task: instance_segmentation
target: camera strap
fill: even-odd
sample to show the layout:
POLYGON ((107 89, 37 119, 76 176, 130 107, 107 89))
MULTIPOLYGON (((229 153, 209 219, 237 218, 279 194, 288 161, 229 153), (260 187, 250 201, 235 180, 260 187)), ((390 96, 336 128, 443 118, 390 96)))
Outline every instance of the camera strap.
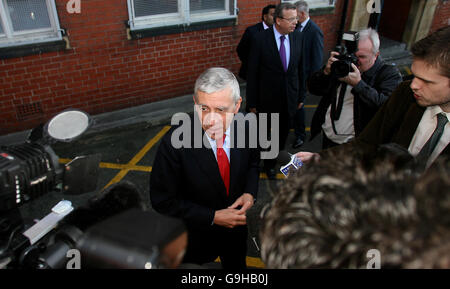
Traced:
POLYGON ((346 92, 347 88, 347 84, 341 81, 340 88, 341 86, 340 91, 337 101, 338 99, 337 108, 336 105, 336 97, 333 98, 331 105, 330 116, 333 130, 336 135, 340 135, 337 132, 334 121, 339 119, 342 111, 344 99, 346 92))

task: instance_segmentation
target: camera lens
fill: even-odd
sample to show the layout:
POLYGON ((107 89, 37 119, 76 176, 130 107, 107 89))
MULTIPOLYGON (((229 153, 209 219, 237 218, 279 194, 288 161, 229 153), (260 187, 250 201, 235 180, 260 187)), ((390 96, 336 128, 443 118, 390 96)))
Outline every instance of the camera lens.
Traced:
POLYGON ((352 69, 350 63, 349 63, 346 61, 339 60, 332 63, 331 67, 331 71, 333 75, 337 78, 341 78, 347 76, 350 72, 352 69))

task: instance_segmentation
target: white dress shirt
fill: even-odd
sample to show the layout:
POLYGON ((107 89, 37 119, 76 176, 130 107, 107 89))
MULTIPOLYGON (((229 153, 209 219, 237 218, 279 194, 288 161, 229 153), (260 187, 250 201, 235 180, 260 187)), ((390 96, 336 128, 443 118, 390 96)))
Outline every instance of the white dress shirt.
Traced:
POLYGON ((301 23, 300 22, 301 26, 300 32, 303 32, 304 29, 308 22, 309 22, 310 18, 309 16, 306 20, 301 23))
MULTIPOLYGON (((225 133, 225 139, 223 144, 223 148, 226 154, 229 161, 230 163, 230 128, 229 126, 225 133)), ((209 133, 205 133, 213 151, 216 159, 217 161, 217 145, 216 140, 212 139, 208 134, 209 133)))
MULTIPOLYGON (((285 36, 284 45, 286 53, 286 59, 287 67, 289 67, 290 55, 290 48, 289 35, 287 34, 288 35, 283 35, 285 36)), ((279 33, 274 24, 273 29, 274 27, 274 32, 277 45, 278 51, 280 50, 281 42, 280 38, 282 35, 283 34, 279 33)))
MULTIPOLYGON (((450 113, 444 111, 439 107, 441 106, 435 106, 427 107, 418 126, 409 146, 408 150, 413 156, 417 156, 422 148, 431 136, 435 130, 437 125, 437 114, 442 113, 450 120, 450 113)), ((444 128, 444 131, 439 141, 434 150, 430 156, 427 162, 427 168, 431 165, 442 152, 450 142, 450 124, 448 121, 444 128)))

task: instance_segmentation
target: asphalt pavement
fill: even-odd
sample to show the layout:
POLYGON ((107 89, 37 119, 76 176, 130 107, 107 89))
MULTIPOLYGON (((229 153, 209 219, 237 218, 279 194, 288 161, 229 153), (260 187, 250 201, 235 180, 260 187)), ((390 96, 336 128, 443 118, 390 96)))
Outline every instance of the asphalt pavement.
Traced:
MULTIPOLYGON (((21 210, 24 220, 40 219, 49 213, 54 205, 63 199, 72 201, 75 208, 85 205, 88 199, 96 195, 108 186, 116 182, 125 181, 133 183, 139 191, 145 203, 151 208, 149 194, 150 176, 156 152, 161 139, 170 127, 170 121, 173 115, 178 112, 193 113, 193 99, 191 94, 180 97, 98 115, 92 116, 93 125, 82 137, 71 143, 56 143, 52 145, 61 165, 69 162, 76 157, 80 156, 101 153, 101 160, 96 190, 78 195, 64 195, 58 191, 53 191, 37 199, 22 206, 21 210)), ((284 181, 284 177, 279 173, 276 180, 268 180, 265 174, 261 173, 260 183, 257 201, 247 214, 249 230, 247 264, 252 268, 263 268, 264 266, 260 258, 260 250, 259 230, 261 223, 260 213, 277 192, 279 187, 284 181)), ((321 147, 321 136, 316 137, 312 142, 308 141, 310 136, 309 129, 311 122, 312 116, 320 100, 318 96, 308 96, 305 103, 307 134, 306 143, 299 149, 294 149, 290 146, 294 140, 294 133, 291 129, 285 149, 292 153, 300 150, 304 151, 319 152, 321 147)), ((24 143, 30 131, 24 131, 6 135, 0 137, 0 146, 24 143)), ((245 100, 245 82, 241 86, 241 94, 245 100)), ((406 64, 400 71, 410 74, 409 68, 406 64)), ((217 262, 208 265, 212 268, 221 267, 217 262)))
MULTIPOLYGON (((191 94, 182 97, 113 112, 101 115, 93 116, 94 124, 83 136, 71 143, 57 142, 51 146, 59 158, 61 166, 78 156, 101 153, 101 160, 96 190, 78 195, 64 195, 58 191, 53 191, 37 199, 22 206, 21 211, 25 220, 40 219, 49 213, 54 205, 63 199, 70 200, 75 208, 85 205, 88 199, 94 196, 111 184, 122 181, 127 181, 133 183, 139 191, 145 203, 151 208, 149 194, 150 176, 154 158, 160 141, 169 128, 172 115, 178 112, 192 113, 194 108, 191 94)), ((248 248, 248 257, 247 262, 250 267, 257 268, 265 267, 260 258, 259 247, 260 249, 259 230, 261 221, 260 214, 263 207, 271 201, 272 195, 277 193, 278 186, 282 184, 284 177, 279 173, 276 180, 268 180, 265 174, 261 173, 260 187, 256 204, 249 211, 247 216, 249 229, 248 248)), ((25 141, 29 131, 26 131, 0 137, 0 145, 6 145, 20 144, 25 141)), ((309 98, 306 104, 307 127, 309 128, 311 118, 319 98, 309 98)), ((309 151, 319 151, 321 142, 320 136, 312 142, 306 142, 301 149, 309 151)), ((291 130, 286 149, 291 152, 298 151, 291 148, 291 144, 294 139, 294 134, 291 130)), ((245 84, 241 87, 242 95, 245 95, 245 84)), ((209 264, 213 268, 219 264, 209 264)))

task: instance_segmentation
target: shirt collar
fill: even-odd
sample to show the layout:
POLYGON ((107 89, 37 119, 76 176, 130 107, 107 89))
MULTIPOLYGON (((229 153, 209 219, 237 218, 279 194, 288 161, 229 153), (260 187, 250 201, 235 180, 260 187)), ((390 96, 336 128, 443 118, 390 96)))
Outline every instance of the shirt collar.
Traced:
POLYGON ((450 112, 448 113, 443 111, 441 107, 439 105, 435 105, 433 106, 427 107, 427 110, 429 110, 433 118, 438 114, 440 113, 445 115, 449 121, 450 123, 450 112))
POLYGON ((310 18, 309 16, 306 20, 301 23, 300 24, 302 28, 302 30, 303 30, 309 21, 310 19, 310 18))
POLYGON ((262 22, 264 30, 268 29, 269 27, 263 20, 262 22))
MULTIPOLYGON (((225 137, 223 145, 223 147, 230 147, 230 142, 229 138, 230 134, 230 125, 225 132, 225 137)), ((217 147, 216 140, 212 139, 208 134, 208 133, 205 132, 206 137, 207 135, 208 140, 211 145, 211 148, 215 150, 217 147)))
POLYGON ((380 69, 378 69, 382 63, 382 60, 380 55, 379 54, 373 66, 368 70, 363 73, 365 77, 370 78, 376 75, 374 74, 380 69))
MULTIPOLYGON (((275 25, 274 23, 273 28, 275 36, 276 39, 280 39, 280 38, 282 35, 280 32, 279 33, 275 26, 275 25)), ((286 40, 289 40, 288 34, 287 34, 285 35, 284 35, 286 40)))

